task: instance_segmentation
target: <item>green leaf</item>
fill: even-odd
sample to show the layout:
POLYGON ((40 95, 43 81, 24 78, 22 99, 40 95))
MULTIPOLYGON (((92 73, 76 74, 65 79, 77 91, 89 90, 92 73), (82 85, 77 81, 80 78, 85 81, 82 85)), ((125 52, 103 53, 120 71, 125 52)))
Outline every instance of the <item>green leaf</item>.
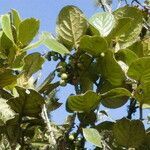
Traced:
POLYGON ((52 50, 59 53, 63 55, 63 54, 67 54, 70 53, 66 47, 60 43, 55 39, 54 38, 50 33, 46 32, 44 32, 42 36, 43 40, 43 44, 51 50, 52 50))
POLYGON ((11 63, 11 68, 15 69, 19 69, 17 70, 22 69, 22 67, 24 64, 23 60, 26 55, 26 52, 22 52, 22 53, 16 56, 12 64, 11 63))
POLYGON ((18 31, 20 23, 21 23, 21 18, 18 11, 14 9, 11 10, 13 24, 15 26, 16 30, 17 31, 18 31))
POLYGON ((97 125, 96 126, 95 128, 100 132, 102 132, 106 130, 113 130, 113 127, 115 123, 113 122, 107 121, 105 121, 97 125))
POLYGON ((0 89, 0 98, 7 99, 9 99, 13 97, 9 92, 3 89, 0 89))
POLYGON ((141 144, 143 141, 145 137, 145 131, 143 123, 139 120, 133 120, 131 121, 127 119, 123 118, 123 119, 117 121, 115 125, 114 126, 113 133, 114 131, 114 136, 116 140, 116 141, 118 144, 127 148, 138 148, 141 144))
POLYGON ((6 49, 7 50, 9 50, 12 46, 13 48, 13 42, 8 38, 4 32, 3 31, 1 38, 1 47, 4 49, 3 52, 4 53, 7 55, 6 49))
POLYGON ((100 57, 97 61, 97 69, 98 71, 102 76, 105 80, 109 81, 112 85, 117 86, 122 86, 126 78, 124 73, 123 71, 115 59, 114 56, 113 52, 109 50, 106 54, 105 52, 105 55, 100 57))
POLYGON ((9 69, 6 70, 2 72, 0 72, 0 87, 4 87, 13 84, 11 83, 15 83, 17 79, 17 77, 18 76, 14 75, 14 71, 9 69))
POLYGON ((99 36, 90 36, 86 35, 82 37, 80 41, 79 49, 80 49, 96 57, 101 55, 101 53, 105 52, 108 48, 108 47, 107 43, 105 39, 99 36))
POLYGON ((130 96, 131 98, 131 94, 127 89, 123 88, 116 88, 114 89, 113 89, 101 95, 101 102, 105 107, 112 108, 117 108, 122 106, 126 103, 129 98, 130 96))
POLYGON ((6 15, 2 15, 0 19, 2 29, 6 36, 13 42, 14 42, 12 30, 11 26, 10 15, 8 14, 4 14, 6 15))
POLYGON ((44 39, 43 39, 42 35, 39 40, 35 42, 30 44, 24 48, 22 49, 25 51, 36 48, 43 44, 44 39))
POLYGON ((26 19, 21 22, 19 26, 18 37, 18 39, 21 43, 23 47, 27 46, 34 38, 38 32, 39 28, 39 24, 40 24, 39 20, 37 20, 33 18, 28 18, 30 19, 26 19))
POLYGON ((149 68, 150 64, 150 57, 142 57, 144 58, 140 58, 134 61, 130 66, 127 73, 129 77, 133 79, 142 83, 149 82, 150 80, 150 66, 149 68))
POLYGON ((101 137, 99 133, 96 129, 92 128, 83 128, 83 134, 86 140, 91 143, 98 147, 102 148, 101 141, 101 137))
POLYGON ((138 57, 143 57, 144 56, 144 52, 142 42, 140 41, 138 41, 136 42, 129 47, 127 48, 129 49, 135 53, 138 57))
POLYGON ((44 59, 41 55, 41 54, 36 52, 31 54, 30 54, 24 58, 24 62, 25 64, 23 68, 23 69, 27 75, 28 77, 33 76, 31 75, 37 72, 37 71, 41 69, 43 62, 44 64, 44 59))
POLYGON ((136 42, 137 39, 136 38, 138 37, 134 38, 134 33, 132 36, 131 32, 132 34, 131 30, 130 30, 133 25, 134 21, 130 18, 122 18, 118 20, 117 23, 116 27, 114 28, 108 37, 108 39, 112 39, 110 40, 114 41, 119 44, 119 49, 123 49, 131 45, 135 42, 136 42))
POLYGON ((150 56, 150 37, 145 39, 142 41, 143 50, 144 54, 144 56, 150 56))
POLYGON ((84 16, 80 9, 74 6, 65 6, 60 12, 58 17, 57 26, 57 32, 60 40, 63 44, 71 49, 73 47, 77 48, 81 37, 85 34, 88 26, 84 16))
POLYGON ((97 114, 93 111, 91 111, 87 113, 77 113, 77 116, 81 124, 83 123, 85 126, 93 125, 96 121, 97 123, 97 114))
POLYGON ((0 98, 0 126, 4 124, 9 120, 13 119, 15 117, 15 113, 7 103, 7 100, 2 98, 0 98))
POLYGON ((120 44, 121 48, 123 49, 133 44, 138 38, 142 28, 143 21, 143 17, 144 17, 143 13, 139 8, 135 7, 132 7, 127 6, 120 8, 114 12, 115 17, 116 17, 119 22, 114 32, 116 32, 117 37, 119 32, 120 44), (128 18, 128 21, 125 19, 128 18))
POLYGON ((148 132, 147 131, 146 136, 143 143, 140 145, 139 150, 149 150, 150 148, 150 132, 148 132))
POLYGON ((91 24, 89 24, 89 26, 87 30, 87 35, 92 35, 90 36, 96 35, 100 36, 99 30, 96 28, 91 24))
POLYGON ((145 104, 150 105, 150 93, 149 95, 150 91, 150 80, 149 82, 141 83, 137 88, 135 92, 135 96, 136 100, 140 102, 140 104, 145 104))
POLYGON ((102 96, 96 94, 96 93, 92 91, 88 91, 85 93, 80 95, 70 96, 68 98, 66 106, 68 111, 86 112, 88 112, 96 108, 98 105, 100 101, 100 97, 102 96))
POLYGON ((117 60, 121 60, 122 61, 129 66, 131 65, 131 63, 137 59, 138 59, 138 56, 132 51, 128 49, 122 49, 124 50, 119 50, 116 54, 115 52, 115 57, 117 60))
POLYGON ((40 114, 42 110, 42 106, 44 103, 44 99, 39 93, 34 90, 31 89, 27 90, 23 88, 19 87, 16 87, 17 93, 18 91, 19 96, 8 101, 9 104, 13 110, 21 115, 21 117, 26 116, 35 117, 39 117, 40 114))
POLYGON ((105 12, 101 13, 97 13, 91 17, 89 21, 100 33, 100 35, 104 37, 108 35, 111 31, 115 25, 115 19, 114 17, 111 13, 105 12))
POLYGON ((55 72, 53 72, 49 74, 46 78, 40 86, 39 84, 39 88, 38 86, 37 90, 39 93, 43 93, 47 87, 49 83, 51 83, 55 76, 55 72))

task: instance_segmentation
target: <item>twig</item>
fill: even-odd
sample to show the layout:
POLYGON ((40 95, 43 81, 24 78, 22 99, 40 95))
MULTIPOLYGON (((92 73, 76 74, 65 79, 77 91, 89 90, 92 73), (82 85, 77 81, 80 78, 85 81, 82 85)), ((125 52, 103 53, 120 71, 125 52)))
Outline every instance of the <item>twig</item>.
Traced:
POLYGON ((44 103, 42 112, 43 114, 43 120, 44 118, 46 125, 47 123, 47 127, 50 133, 51 138, 54 146, 55 144, 56 146, 56 140, 54 134, 52 130, 52 126, 49 120, 46 108, 46 106, 44 103))
POLYGON ((139 109, 139 118, 142 122, 143 119, 143 115, 142 104, 140 104, 139 109))
POLYGON ((136 104, 136 100, 133 98, 131 98, 129 107, 128 112, 127 118, 130 119, 132 119, 133 112, 134 114, 136 111, 136 107, 137 109, 136 104))

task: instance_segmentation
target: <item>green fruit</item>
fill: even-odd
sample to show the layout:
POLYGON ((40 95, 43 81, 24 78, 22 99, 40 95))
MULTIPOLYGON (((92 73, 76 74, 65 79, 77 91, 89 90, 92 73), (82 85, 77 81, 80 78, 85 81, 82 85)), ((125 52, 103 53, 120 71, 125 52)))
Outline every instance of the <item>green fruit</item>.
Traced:
POLYGON ((53 56, 53 60, 56 61, 58 60, 58 56, 53 56))
POLYGON ((65 80, 60 80, 60 86, 66 86, 67 84, 65 80))
POLYGON ((60 61, 59 66, 65 67, 67 64, 66 62, 61 62, 60 61))
POLYGON ((70 136, 69 134, 69 138, 70 140, 74 140, 74 137, 72 133, 70 136))
POLYGON ((66 80, 68 77, 69 76, 65 73, 62 73, 61 78, 62 80, 66 80))
POLYGON ((53 51, 51 51, 51 56, 55 56, 56 53, 53 51))

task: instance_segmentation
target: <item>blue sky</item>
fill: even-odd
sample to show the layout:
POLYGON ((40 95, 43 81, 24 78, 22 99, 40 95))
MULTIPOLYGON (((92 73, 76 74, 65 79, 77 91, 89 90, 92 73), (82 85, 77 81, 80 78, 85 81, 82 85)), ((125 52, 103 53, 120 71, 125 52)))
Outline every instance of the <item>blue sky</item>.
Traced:
MULTIPOLYGON (((6 13, 12 9, 15 9, 19 11, 22 17, 23 18, 34 17, 40 20, 41 22, 40 32, 43 31, 48 31, 54 34, 55 34, 55 31, 56 19, 61 8, 67 5, 74 5, 79 7, 85 14, 88 17, 92 16, 92 15, 97 12, 101 10, 94 6, 94 0, 1 0, 0 3, 0 14, 2 14, 6 13)), ((72 93, 74 93, 74 89, 72 86, 68 86, 65 88, 61 88, 58 92, 58 99, 59 97, 61 102, 65 102, 66 98, 72 93)), ((58 123, 62 123, 65 118, 67 114, 65 110, 64 104, 63 107, 60 108, 53 113, 51 113, 55 115, 52 115, 54 120, 58 123)), ((114 119, 118 118, 118 119, 122 117, 122 115, 126 116, 127 107, 123 108, 125 109, 120 108, 120 109, 111 110, 110 113, 114 119)), ((47 76, 49 72, 53 70, 55 64, 53 63, 46 62, 43 68, 42 75, 42 80, 47 76)), ((45 52, 46 48, 42 46, 35 50, 41 52, 45 52)), ((144 112, 148 114, 149 111, 144 112)), ((104 109, 106 108, 101 107, 104 109)))

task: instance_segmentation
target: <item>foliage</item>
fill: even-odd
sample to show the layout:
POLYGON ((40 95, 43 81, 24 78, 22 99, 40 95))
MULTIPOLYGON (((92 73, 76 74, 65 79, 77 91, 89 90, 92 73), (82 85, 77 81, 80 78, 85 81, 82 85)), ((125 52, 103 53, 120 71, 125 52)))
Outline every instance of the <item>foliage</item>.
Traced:
POLYGON ((112 1, 106 1, 101 5, 106 12, 100 12, 87 19, 81 10, 74 6, 65 6, 59 13, 56 27, 57 33, 55 38, 52 34, 47 32, 39 33, 40 21, 33 18, 22 19, 17 11, 13 10, 7 14, 1 15, 0 21, 1 25, 0 36, 0 134, 0 150, 10 149, 14 150, 23 149, 43 150, 50 149, 58 150, 75 149, 86 149, 86 141, 93 144, 93 149, 114 150, 120 150, 132 148, 138 150, 146 150, 150 149, 150 132, 144 121, 143 113, 145 106, 150 109, 150 63, 149 10, 149 6, 146 2, 143 8, 140 2, 137 7, 128 5, 120 7, 112 12, 110 10, 112 1), (71 94, 66 100, 66 109, 70 114, 62 125, 56 125, 48 115, 62 105, 57 98, 57 90, 60 86, 64 88, 68 84, 74 86, 76 94, 71 94), (55 68, 41 84, 38 83, 38 79, 35 75, 38 71, 43 69, 43 64, 47 61, 55 61, 57 64, 55 68), (111 117, 103 108, 103 107, 114 109, 124 106, 126 103, 129 104, 127 113, 129 114, 118 120, 110 121, 111 117), (37 47, 44 44, 49 50, 45 55, 38 52, 29 52, 27 51, 37 47), (139 109, 139 118, 132 119, 132 115, 139 109), (38 33, 40 38, 35 42, 32 41, 38 33), (106 116, 109 120, 104 121, 100 116, 106 116))

